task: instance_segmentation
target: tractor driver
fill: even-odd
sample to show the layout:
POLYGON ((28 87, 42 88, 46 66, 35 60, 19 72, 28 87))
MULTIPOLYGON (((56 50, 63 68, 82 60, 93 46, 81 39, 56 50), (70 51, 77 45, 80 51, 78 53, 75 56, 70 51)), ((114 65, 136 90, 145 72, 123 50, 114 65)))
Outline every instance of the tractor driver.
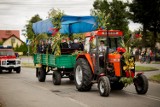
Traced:
POLYGON ((99 63, 100 67, 102 67, 103 69, 104 65, 104 54, 106 50, 106 47, 103 40, 100 41, 99 52, 99 63))

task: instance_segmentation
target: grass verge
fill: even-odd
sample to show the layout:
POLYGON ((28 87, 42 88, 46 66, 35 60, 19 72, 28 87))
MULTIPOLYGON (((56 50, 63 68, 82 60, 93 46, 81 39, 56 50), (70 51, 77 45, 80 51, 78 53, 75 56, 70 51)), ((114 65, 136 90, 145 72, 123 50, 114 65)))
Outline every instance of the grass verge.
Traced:
POLYGON ((142 66, 136 66, 135 68, 136 72, 143 71, 143 72, 148 71, 154 71, 159 69, 152 67, 148 67, 144 66, 146 67, 142 66))
POLYGON ((160 83, 160 74, 156 75, 154 75, 149 78, 149 80, 160 83))
POLYGON ((152 64, 160 64, 160 61, 155 61, 157 62, 153 62, 152 64))
POLYGON ((35 67, 33 63, 22 63, 22 65, 21 63, 22 67, 27 67, 34 68, 35 67))

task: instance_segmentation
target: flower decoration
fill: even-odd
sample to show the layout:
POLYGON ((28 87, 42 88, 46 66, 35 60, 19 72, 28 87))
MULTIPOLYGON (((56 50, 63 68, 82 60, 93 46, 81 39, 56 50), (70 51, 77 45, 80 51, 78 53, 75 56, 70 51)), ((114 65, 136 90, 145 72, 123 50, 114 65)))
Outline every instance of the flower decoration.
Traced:
POLYGON ((122 53, 122 54, 126 52, 126 49, 121 47, 118 47, 117 50, 118 53, 122 53))
POLYGON ((123 82, 125 86, 129 85, 133 82, 134 74, 132 70, 136 68, 134 68, 135 66, 135 61, 133 56, 132 58, 131 49, 132 44, 136 42, 137 41, 141 40, 142 35, 139 33, 140 34, 136 33, 138 34, 133 34, 128 40, 125 44, 123 40, 121 44, 123 48, 117 48, 117 52, 118 52, 124 56, 124 61, 125 65, 123 67, 124 72, 125 70, 126 76, 127 77, 122 77, 120 80, 120 82, 123 82))
POLYGON ((54 36, 59 32, 59 28, 51 28, 52 32, 52 36, 54 36))

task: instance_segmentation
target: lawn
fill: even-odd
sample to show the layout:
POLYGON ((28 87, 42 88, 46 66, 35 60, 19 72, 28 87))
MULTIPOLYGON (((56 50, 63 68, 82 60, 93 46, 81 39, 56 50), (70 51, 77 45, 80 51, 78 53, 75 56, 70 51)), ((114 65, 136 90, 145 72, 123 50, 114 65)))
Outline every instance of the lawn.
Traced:
POLYGON ((160 74, 152 76, 149 78, 149 80, 154 81, 160 83, 160 74))
POLYGON ((25 67, 33 67, 34 69, 34 64, 32 63, 22 63, 22 66, 25 67))
POLYGON ((154 71, 159 69, 152 67, 140 66, 136 66, 135 69, 137 72, 141 71, 145 72, 146 71, 154 71))

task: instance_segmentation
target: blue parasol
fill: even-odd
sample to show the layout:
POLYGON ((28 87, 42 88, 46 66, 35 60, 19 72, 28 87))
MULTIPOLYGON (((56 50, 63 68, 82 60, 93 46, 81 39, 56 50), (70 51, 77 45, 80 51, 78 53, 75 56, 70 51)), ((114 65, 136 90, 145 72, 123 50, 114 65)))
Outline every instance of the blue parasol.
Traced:
MULTIPOLYGON (((98 26, 97 22, 96 17, 92 16, 62 16, 61 22, 61 26, 60 33, 63 34, 81 33, 88 32, 96 30, 98 26)), ((45 20, 36 22, 35 24, 34 22, 32 27, 35 34, 39 34, 43 33, 52 34, 53 31, 51 29, 55 26, 52 23, 51 19, 47 19, 45 20)))

